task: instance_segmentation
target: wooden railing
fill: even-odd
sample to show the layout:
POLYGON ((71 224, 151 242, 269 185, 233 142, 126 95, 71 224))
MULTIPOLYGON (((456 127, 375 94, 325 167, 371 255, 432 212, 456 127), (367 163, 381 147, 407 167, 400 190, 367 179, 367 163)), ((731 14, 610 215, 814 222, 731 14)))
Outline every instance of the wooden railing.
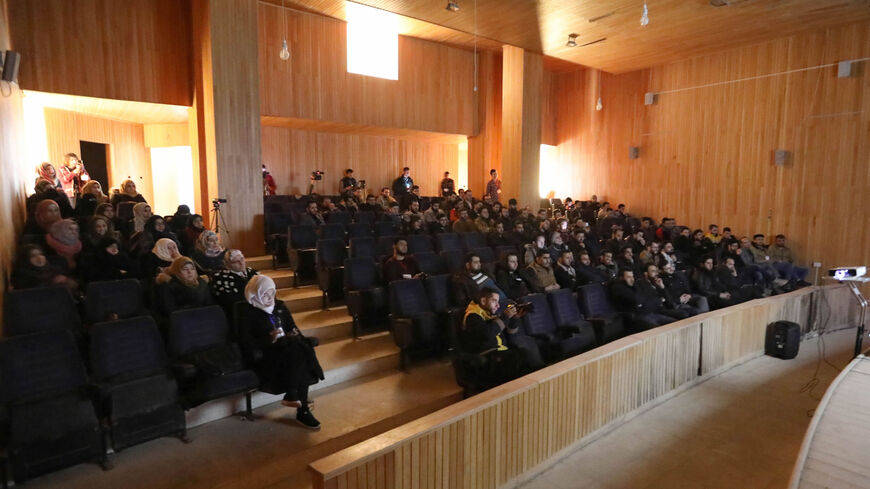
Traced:
POLYGON ((819 303, 848 304, 848 289, 841 286, 810 287, 779 296, 757 300, 683 320, 642 333, 631 335, 485 392, 319 460, 310 465, 315 489, 363 488, 394 489, 457 488, 492 489, 521 482, 546 468, 560 454, 584 445, 642 411, 719 372, 763 353, 766 325, 776 320, 791 320, 814 329, 818 310, 825 309, 828 329, 847 325, 851 312, 840 307, 820 308, 819 303))

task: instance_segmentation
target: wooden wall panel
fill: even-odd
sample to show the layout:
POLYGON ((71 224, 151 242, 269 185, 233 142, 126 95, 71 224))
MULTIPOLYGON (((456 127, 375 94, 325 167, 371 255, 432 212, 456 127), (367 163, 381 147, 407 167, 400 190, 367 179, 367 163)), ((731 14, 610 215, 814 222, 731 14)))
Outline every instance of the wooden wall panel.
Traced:
POLYGON ((474 85, 473 53, 445 45, 399 36, 399 79, 395 81, 346 73, 346 23, 329 17, 286 10, 287 38, 291 53, 290 61, 281 61, 278 55, 283 37, 281 8, 271 4, 259 4, 259 33, 260 97, 262 114, 459 134, 473 135, 474 85))
POLYGON ((325 172, 324 179, 316 184, 315 191, 321 194, 337 194, 339 189, 338 183, 346 168, 353 168, 357 179, 365 179, 370 192, 377 193, 381 187, 391 185, 404 166, 409 166, 415 183, 420 186, 423 195, 439 195, 438 188, 444 171, 449 171, 455 176, 458 172, 459 144, 379 136, 327 133, 275 127, 262 126, 262 160, 276 180, 278 194, 301 194, 307 192, 311 171, 320 170, 325 172))
MULTIPOLYGON (((136 182, 137 189, 150 203, 153 198, 153 185, 150 152, 145 146, 143 125, 110 120, 58 109, 45 108, 46 137, 50 161, 57 167, 63 162, 63 155, 70 152, 80 153, 80 140, 110 145, 110 158, 109 175, 111 187, 118 187, 123 180, 130 178, 136 182)), ((32 175, 28 174, 27 184, 32 184, 36 169, 32 175)))
POLYGON ((155 124, 144 124, 144 141, 146 147, 162 147, 185 146, 190 145, 190 133, 188 123, 155 124))
POLYGON ((190 106, 192 94, 190 0, 129 0, 120 2, 113 0, 9 0, 12 46, 23 54, 20 73, 21 86, 26 89, 113 99, 132 100, 190 106))
MULTIPOLYGON (((622 424, 633 414, 719 372, 763 353, 764 325, 773 320, 809 318, 811 299, 823 290, 813 287, 708 313, 643 332, 610 343, 485 392, 312 463, 313 487, 370 489, 453 488, 491 489, 514 486, 546 469, 556 457, 596 439, 604 431, 622 424)), ((850 292, 841 286, 828 291, 847 297, 850 292)))
POLYGON ((864 22, 837 28, 820 30, 618 76, 604 74, 600 80, 603 100, 602 124, 597 127, 588 89, 590 80, 580 72, 557 76, 558 126, 563 170, 572 172, 572 198, 586 198, 593 193, 626 203, 634 215, 675 216, 681 224, 701 228, 712 222, 731 227, 739 234, 784 233, 803 264, 818 260, 826 267, 843 263, 870 263, 870 108, 870 80, 865 62, 857 63, 855 76, 838 80, 835 66, 809 70, 805 68, 870 56, 870 23, 864 22), (660 95, 654 106, 643 106, 643 94, 757 77, 761 78, 660 95), (791 152, 790 162, 781 167, 773 164, 773 152, 778 148, 791 152), (640 145, 640 160, 628 160, 628 146, 640 145), (790 70, 803 70, 777 76, 763 76, 790 70))
MULTIPOLYGON (((17 85, 0 82, 0 88, 5 96, 0 96, 0 172, 4 177, 0 179, 0 214, 4 217, 0 222, 0 290, 6 290, 16 250, 17 237, 24 220, 24 208, 25 190, 21 177, 20 162, 24 153, 24 125, 22 99, 22 94, 17 85)), ((11 48, 9 37, 7 9, 7 0, 0 0, 0 50, 7 50, 11 48)), ((3 294, 0 294, 0 317, 3 310, 3 294)))
POLYGON ((481 197, 485 191, 485 186, 489 178, 489 171, 494 168, 502 172, 502 142, 501 138, 502 128, 502 58, 500 54, 487 51, 479 52, 478 81, 476 135, 468 139, 469 147, 468 180, 470 188, 476 197, 481 197))
POLYGON ((542 106, 544 81, 542 57, 515 47, 506 45, 503 49, 502 136, 503 193, 507 198, 516 197, 520 205, 536 205, 539 201, 539 182, 542 106))

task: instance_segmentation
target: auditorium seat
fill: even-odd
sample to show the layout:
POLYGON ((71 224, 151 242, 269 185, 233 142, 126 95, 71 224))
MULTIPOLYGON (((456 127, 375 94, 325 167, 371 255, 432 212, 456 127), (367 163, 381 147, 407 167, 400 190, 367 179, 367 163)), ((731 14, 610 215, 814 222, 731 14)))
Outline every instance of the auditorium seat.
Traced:
POLYGON ((289 227, 288 238, 288 256, 291 267, 294 272, 294 286, 298 286, 300 280, 302 281, 309 282, 313 280, 315 275, 315 248, 318 237, 314 226, 306 225, 294 225, 289 227))
POLYGON ((139 281, 134 279, 125 279, 123 280, 93 282, 87 285, 85 305, 87 322, 91 324, 106 321, 128 318, 148 314, 145 308, 143 291, 139 281))
POLYGON ((385 259, 393 254, 393 245, 397 236, 393 235, 383 236, 378 237, 375 252, 375 256, 377 264, 381 264, 385 259))
POLYGON ((347 236, 349 240, 360 237, 373 237, 373 230, 371 224, 363 222, 364 223, 353 223, 346 225, 347 232, 347 236))
MULTIPOLYGON (((87 388, 88 384, 85 369, 73 336, 69 331, 47 331, 34 334, 17 336, 0 341, 0 390, 3 409, 3 447, 16 484, 22 484, 34 477, 83 462, 99 461, 105 469, 109 468, 103 431, 87 388)), ((0 472, 5 476, 5 469, 0 472)))
POLYGON ((393 236, 397 234, 399 230, 397 225, 391 221, 378 221, 374 223, 374 229, 375 235, 380 237, 387 236, 393 236))
MULTIPOLYGON (((424 281, 424 285, 431 308, 435 313, 439 314, 441 324, 446 325, 446 330, 448 335, 460 329, 465 308, 453 304, 451 300, 451 275, 447 274, 440 274, 438 275, 429 275, 424 281)), ((457 339, 448 337, 449 344, 454 345, 457 339)))
POLYGON ((533 310, 525 313, 522 317, 523 331, 529 336, 535 339, 543 357, 549 362, 558 361, 570 357, 588 349, 586 343, 588 338, 579 336, 580 325, 568 325, 562 328, 557 327, 549 306, 546 294, 532 294, 522 298, 517 302, 533 304, 533 310))
POLYGON ((412 356, 421 353, 439 351, 442 346, 442 328, 438 321, 438 315, 431 309, 422 280, 417 279, 395 280, 389 284, 390 298, 390 322, 391 332, 395 343, 400 349, 400 368, 406 371, 412 356))
POLYGON ((462 273, 465 269, 465 261, 464 252, 457 250, 452 251, 443 251, 438 254, 443 260, 447 267, 448 273, 462 273))
POLYGON ((574 335, 581 338, 582 347, 580 351, 584 352, 596 347, 597 343, 594 327, 590 322, 584 319, 579 309, 576 296, 573 292, 567 289, 559 289, 547 293, 547 297, 556 327, 561 330, 572 331, 574 335))
POLYGON ((180 310, 171 313, 168 340, 168 351, 173 360, 173 369, 183 395, 184 405, 187 410, 208 401, 242 393, 246 394, 246 418, 253 420, 251 409, 251 392, 257 389, 259 382, 255 372, 244 368, 240 351, 237 345, 228 340, 229 329, 225 313, 218 305, 206 307, 180 310))
POLYGON ((410 235, 405 238, 408 245, 408 251, 410 254, 414 254, 422 252, 435 252, 431 238, 427 235, 410 235))
POLYGON ((329 212, 326 217, 326 221, 331 224, 339 224, 346 225, 351 223, 351 215, 346 212, 329 212))
POLYGON ((5 296, 4 319, 4 331, 6 336, 11 336, 60 329, 70 330, 74 335, 81 335, 81 319, 74 300, 68 289, 62 286, 14 290, 7 291, 5 296))
POLYGON ((186 441, 186 430, 184 413, 179 401, 178 387, 170 372, 162 338, 153 319, 146 316, 93 325, 90 337, 90 360, 92 376, 99 389, 101 412, 108 419, 113 449, 118 450, 162 436, 177 435, 186 441))
POLYGON ((339 239, 346 243, 346 230, 344 224, 324 224, 317 227, 318 235, 318 239, 324 240, 325 239, 339 239))
POLYGON ((386 290, 380 283, 377 267, 372 259, 367 257, 344 259, 344 284, 345 298, 348 311, 353 319, 353 336, 357 339, 363 331, 384 324, 387 317, 387 301, 386 290))
POLYGON ((436 235, 437 247, 439 253, 447 251, 463 251, 462 241, 458 233, 440 233, 436 235))
POLYGON ((354 221, 357 223, 366 223, 372 226, 375 221, 375 214, 370 211, 359 211, 354 214, 354 221))
POLYGON ((593 324, 598 345, 602 345, 625 335, 624 316, 616 311, 610 302, 604 287, 599 284, 590 284, 578 288, 578 304, 585 319, 593 324))
POLYGON ((323 292, 323 308, 326 309, 330 302, 342 298, 343 294, 344 261, 347 256, 347 251, 343 240, 339 239, 319 239, 316 244, 316 265, 319 289, 323 292))
POLYGON ((422 272, 428 275, 438 275, 447 273, 447 267, 442 258, 434 253, 430 252, 420 252, 412 255, 422 272))
POLYGON ((487 246, 486 239, 485 235, 481 233, 477 232, 473 232, 469 233, 460 233, 459 236, 461 237, 463 248, 466 252, 482 248, 487 246))
POLYGON ((376 258, 376 240, 372 237, 358 237, 349 239, 349 256, 352 258, 363 258, 361 257, 369 258, 373 260, 376 258))

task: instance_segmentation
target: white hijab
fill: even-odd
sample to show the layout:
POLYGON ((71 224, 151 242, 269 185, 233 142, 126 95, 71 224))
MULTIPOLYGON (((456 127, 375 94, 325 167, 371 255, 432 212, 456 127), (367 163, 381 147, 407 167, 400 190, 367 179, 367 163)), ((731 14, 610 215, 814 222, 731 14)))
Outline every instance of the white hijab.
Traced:
POLYGON ((171 262, 177 257, 173 257, 169 250, 170 245, 175 245, 174 241, 168 238, 162 238, 157 241, 152 249, 152 253, 162 260, 167 262, 171 262))
POLYGON ((274 281, 268 276, 258 274, 251 278, 245 288, 245 298, 248 303, 257 308, 269 314, 272 314, 275 304, 274 300, 269 304, 264 303, 267 291, 277 289, 274 281))

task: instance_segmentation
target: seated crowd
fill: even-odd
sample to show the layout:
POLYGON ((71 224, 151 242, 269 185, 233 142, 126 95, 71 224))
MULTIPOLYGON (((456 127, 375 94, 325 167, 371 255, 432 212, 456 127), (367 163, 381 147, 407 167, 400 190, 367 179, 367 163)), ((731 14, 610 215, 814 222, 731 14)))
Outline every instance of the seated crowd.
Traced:
MULTIPOLYGON (((83 310, 88 284, 133 278, 140 282, 148 312, 154 319, 164 337, 168 338, 170 317, 175 311, 219 305, 227 317, 238 322, 238 340, 244 358, 252 358, 248 351, 262 352, 250 362, 262 385, 268 381, 273 390, 284 393, 283 404, 297 408, 296 420, 306 428, 319 429, 320 423, 309 410, 308 387, 324 378, 313 348, 317 341, 303 337, 284 303, 276 297, 275 282, 248 266, 241 251, 223 248, 219 235, 203 227, 203 219, 182 204, 172 216, 155 216, 148 202, 136 190, 135 182, 127 179, 110 198, 103 193, 99 182, 91 180, 77 189, 72 200, 53 178, 55 171, 49 162, 41 165, 34 194, 27 199, 28 215, 20 241, 20 254, 14 265, 11 282, 12 290, 64 286, 83 310), (120 217, 129 209, 129 218, 120 217)), ((117 318, 110 315, 99 319, 106 322, 117 318)))
MULTIPOLYGON (((730 229, 711 224, 706 232, 677 225, 674 218, 665 218, 657 225, 649 216, 638 219, 629 215, 623 203, 612 209, 609 202, 565 200, 535 213, 510 199, 505 207, 488 194, 477 201, 470 191, 447 192, 441 197, 421 197, 418 186, 413 186, 397 200, 387 186, 378 195, 302 196, 301 214, 292 216, 291 223, 318 227, 335 222, 362 221, 360 213, 372 214, 376 223, 392 223, 391 231, 379 233, 378 241, 391 240, 391 254, 376 250, 369 255, 378 267, 384 288, 403 280, 421 280, 429 287, 429 274, 450 272, 450 306, 465 310, 454 338, 442 331, 442 340, 456 351, 486 359, 479 367, 487 372, 491 386, 565 357, 549 353, 552 346, 531 330, 536 319, 523 320, 530 298, 565 290, 573 294, 591 286, 601 288, 629 334, 709 311, 805 286, 808 269, 797 266, 782 234, 770 245, 762 234, 737 238, 730 229), (465 244, 462 264, 449 266, 456 251, 441 245, 450 234, 479 236, 480 246, 465 244), (446 270, 428 269, 432 250, 411 250, 410 243, 419 243, 419 236, 427 236, 447 265, 446 270)), ((354 259, 354 238, 350 238, 350 256, 354 259)), ((414 341, 402 340, 402 350, 414 341)), ((392 315, 400 314, 391 306, 392 315)))

